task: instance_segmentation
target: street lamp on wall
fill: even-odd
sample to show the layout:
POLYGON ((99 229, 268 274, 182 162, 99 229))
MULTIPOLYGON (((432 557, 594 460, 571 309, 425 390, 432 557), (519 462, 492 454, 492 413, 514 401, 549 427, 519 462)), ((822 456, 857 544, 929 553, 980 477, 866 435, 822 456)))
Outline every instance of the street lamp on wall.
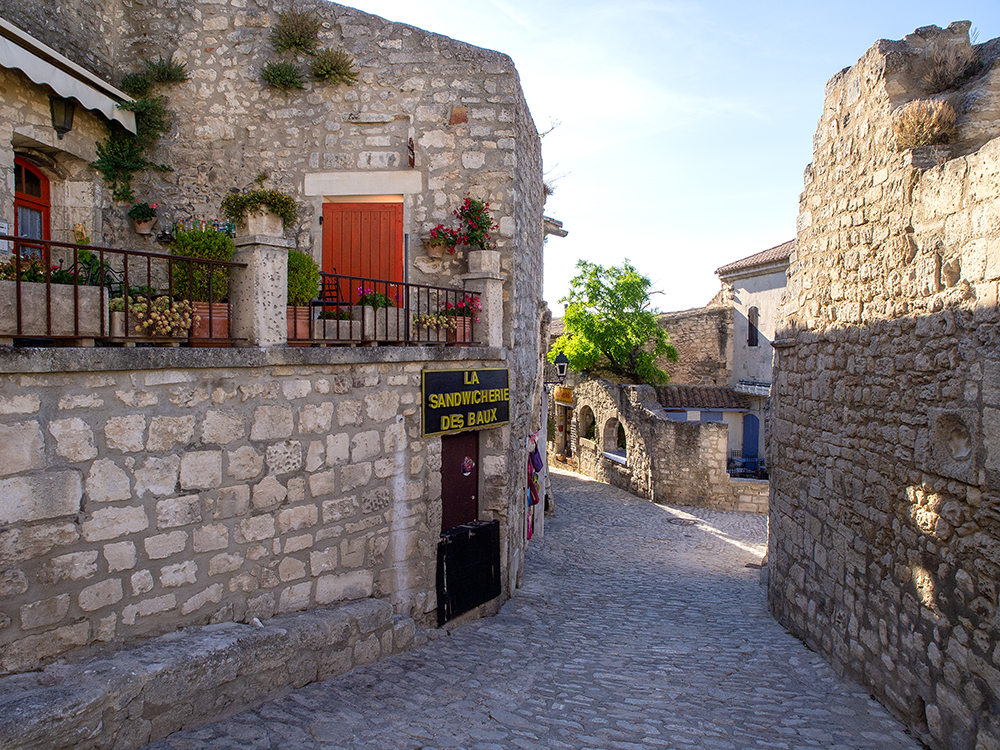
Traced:
POLYGON ((61 140, 66 133, 72 130, 75 108, 75 103, 70 99, 54 96, 50 96, 50 109, 52 122, 52 126, 56 131, 58 139, 61 140))
POLYGON ((554 360, 558 381, 544 381, 544 385, 563 384, 567 376, 569 362, 568 358, 563 351, 560 351, 554 360))

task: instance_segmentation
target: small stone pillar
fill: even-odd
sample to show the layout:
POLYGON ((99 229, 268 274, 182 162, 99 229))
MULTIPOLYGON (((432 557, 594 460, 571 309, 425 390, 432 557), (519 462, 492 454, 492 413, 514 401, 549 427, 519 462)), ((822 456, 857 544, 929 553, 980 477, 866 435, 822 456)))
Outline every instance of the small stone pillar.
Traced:
POLYGON ((503 347, 503 284, 506 278, 505 274, 500 273, 500 252, 495 250, 475 250, 468 253, 468 261, 469 273, 461 275, 466 291, 479 292, 482 309, 479 315, 480 321, 474 324, 475 337, 484 346, 503 347))
POLYGON ((247 264, 246 268, 234 269, 231 287, 232 335, 238 340, 236 346, 265 348, 285 345, 287 341, 287 274, 288 250, 296 245, 293 240, 263 235, 237 236, 235 243, 237 247, 232 261, 247 264))

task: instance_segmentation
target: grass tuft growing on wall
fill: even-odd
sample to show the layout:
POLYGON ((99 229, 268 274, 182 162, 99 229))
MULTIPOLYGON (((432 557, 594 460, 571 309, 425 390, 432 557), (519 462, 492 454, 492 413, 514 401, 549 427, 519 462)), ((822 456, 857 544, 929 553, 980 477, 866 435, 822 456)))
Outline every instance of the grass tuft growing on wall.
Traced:
POLYGON ((336 85, 344 82, 349 86, 357 82, 358 73, 353 70, 354 59, 342 49, 322 49, 316 55, 310 66, 311 75, 316 80, 336 85))
POLYGON ((924 100, 918 99, 910 102, 897 109, 893 116, 892 127, 898 151, 932 145, 948 143, 955 136, 957 115, 953 106, 944 101, 924 100))
POLYGON ((304 83, 302 73, 294 64, 285 61, 277 62, 267 62, 262 68, 259 77, 269 86, 287 92, 293 89, 304 89, 304 83))

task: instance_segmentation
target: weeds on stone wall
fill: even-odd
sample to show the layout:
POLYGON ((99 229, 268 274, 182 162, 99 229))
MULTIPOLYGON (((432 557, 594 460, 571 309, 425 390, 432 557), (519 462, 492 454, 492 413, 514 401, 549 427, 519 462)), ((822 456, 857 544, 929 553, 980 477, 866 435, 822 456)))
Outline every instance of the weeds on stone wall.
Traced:
POLYGON ((893 115, 892 127, 898 151, 932 145, 948 143, 955 136, 957 115, 952 105, 945 101, 923 100, 914 100, 900 107, 893 115))
POLYGON ((926 59, 924 72, 921 78, 929 93, 933 94, 957 88, 978 73, 982 67, 973 46, 957 45, 935 46, 926 59))
POLYGON ((98 171, 112 190, 113 200, 130 203, 134 199, 131 183, 134 174, 143 171, 172 171, 170 167, 150 161, 146 156, 156 145, 163 134, 169 130, 170 114, 166 107, 166 99, 162 96, 151 96, 157 84, 171 84, 185 81, 188 77, 185 64, 161 57, 157 60, 147 60, 143 71, 125 75, 121 82, 122 89, 136 100, 118 105, 122 109, 135 113, 137 131, 134 135, 116 123, 110 124, 106 138, 96 144, 97 159, 90 165, 98 171))
MULTIPOLYGON (((314 57, 308 66, 308 73, 314 80, 335 85, 343 84, 352 85, 357 81, 357 72, 353 70, 354 59, 343 50, 317 49, 319 43, 318 34, 323 22, 311 13, 291 10, 278 16, 278 21, 272 29, 270 37, 273 48, 278 54, 289 53, 294 57, 300 54, 314 57)), ((268 61, 261 69, 260 77, 267 86, 286 92, 304 88, 305 73, 294 61, 268 61)))
POLYGON ((287 92, 293 89, 305 89, 302 73, 297 66, 292 63, 285 61, 276 62, 270 61, 262 67, 260 76, 264 83, 271 87, 287 92))

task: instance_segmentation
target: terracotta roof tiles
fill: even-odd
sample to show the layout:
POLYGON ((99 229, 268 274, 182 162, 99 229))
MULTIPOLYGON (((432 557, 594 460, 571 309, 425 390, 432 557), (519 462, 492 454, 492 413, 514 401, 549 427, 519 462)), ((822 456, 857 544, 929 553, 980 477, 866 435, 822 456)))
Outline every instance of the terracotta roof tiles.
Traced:
POLYGON ((764 251, 723 266, 716 270, 716 274, 722 276, 754 267, 771 264, 788 259, 795 245, 795 240, 791 240, 764 251))
POLYGON ((666 409, 694 409, 733 411, 749 411, 752 407, 747 399, 730 387, 714 386, 670 385, 656 388, 659 403, 666 409))

